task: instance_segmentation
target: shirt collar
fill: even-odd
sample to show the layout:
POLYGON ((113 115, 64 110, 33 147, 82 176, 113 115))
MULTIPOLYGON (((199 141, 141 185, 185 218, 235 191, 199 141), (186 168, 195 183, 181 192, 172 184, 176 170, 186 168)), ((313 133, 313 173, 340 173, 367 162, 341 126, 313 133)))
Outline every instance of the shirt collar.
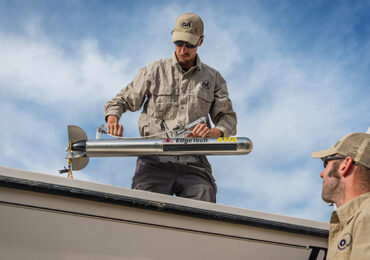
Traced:
POLYGON ((369 200, 370 200, 370 192, 367 192, 351 200, 335 210, 332 214, 331 218, 331 222, 338 222, 336 223, 342 222, 346 222, 350 221, 357 210, 363 205, 364 201, 369 200))
MULTIPOLYGON (((175 52, 171 58, 171 62, 173 67, 179 67, 177 68, 181 69, 181 66, 179 65, 175 52)), ((195 69, 201 70, 202 64, 201 66, 201 61, 199 55, 197 54, 196 56, 195 69)), ((191 69, 194 67, 190 68, 191 69)))
POLYGON ((196 58, 196 66, 195 67, 199 68, 199 71, 202 67, 202 64, 199 56, 197 53, 196 58))

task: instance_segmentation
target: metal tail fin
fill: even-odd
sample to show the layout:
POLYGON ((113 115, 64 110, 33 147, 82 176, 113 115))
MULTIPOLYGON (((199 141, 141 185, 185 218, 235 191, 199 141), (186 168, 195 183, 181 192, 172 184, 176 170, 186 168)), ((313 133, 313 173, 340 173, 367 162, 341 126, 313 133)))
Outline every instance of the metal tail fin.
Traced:
POLYGON ((71 169, 74 170, 81 170, 86 167, 89 161, 89 157, 86 157, 86 153, 82 153, 78 151, 73 151, 72 148, 72 144, 73 144, 80 141, 86 141, 88 140, 87 136, 85 132, 82 128, 73 125, 69 125, 68 127, 69 147, 68 152, 66 158, 71 160, 71 169))

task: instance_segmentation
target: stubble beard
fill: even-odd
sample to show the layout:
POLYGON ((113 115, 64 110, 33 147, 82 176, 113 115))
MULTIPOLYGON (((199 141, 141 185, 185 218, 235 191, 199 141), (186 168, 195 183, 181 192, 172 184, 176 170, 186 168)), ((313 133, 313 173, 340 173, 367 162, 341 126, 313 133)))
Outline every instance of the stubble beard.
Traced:
POLYGON ((338 174, 339 163, 335 163, 337 164, 333 164, 332 168, 328 173, 323 182, 322 189, 322 198, 325 202, 330 203, 336 203, 340 199, 343 194, 343 187, 342 187, 340 182, 340 178, 338 174))
POLYGON ((193 59, 192 61, 190 54, 186 54, 182 55, 178 55, 178 61, 181 67, 189 68, 192 67, 193 63, 193 59))

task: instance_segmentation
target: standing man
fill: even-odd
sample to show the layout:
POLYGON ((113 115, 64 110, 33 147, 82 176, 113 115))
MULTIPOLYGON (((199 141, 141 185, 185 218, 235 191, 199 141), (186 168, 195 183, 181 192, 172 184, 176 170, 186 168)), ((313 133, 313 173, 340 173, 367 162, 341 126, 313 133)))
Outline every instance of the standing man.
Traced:
POLYGON ((344 259, 359 260, 370 259, 370 134, 362 133, 353 133, 345 136, 341 139, 332 147, 328 149, 312 153, 312 158, 321 158, 324 163, 324 169, 319 176, 323 179, 322 194, 322 199, 329 203, 334 203, 338 207, 332 214, 330 221, 328 260, 340 260, 344 259))
MULTIPOLYGON (((201 62, 196 50, 202 45, 204 39, 203 30, 203 22, 197 14, 186 13, 179 16, 172 32, 172 41, 175 46, 175 52, 172 57, 153 62, 140 70, 133 80, 110 101, 105 106, 106 129, 107 133, 118 136, 122 136, 123 128, 118 122, 122 114, 128 110, 137 112, 143 105, 143 110, 139 119, 139 130, 142 137, 158 134, 157 138, 167 138, 163 130, 171 130, 177 127, 182 127, 202 117, 207 117, 207 124, 199 124, 185 137, 213 138, 236 135, 236 116, 229 97, 226 83, 218 71, 201 62), (209 114, 215 127, 211 128, 208 116, 209 114)), ((211 167, 206 156, 186 155, 182 156, 154 156, 138 157, 135 174, 133 178, 132 188, 212 202, 216 202, 216 194, 217 188, 212 174, 211 167)))

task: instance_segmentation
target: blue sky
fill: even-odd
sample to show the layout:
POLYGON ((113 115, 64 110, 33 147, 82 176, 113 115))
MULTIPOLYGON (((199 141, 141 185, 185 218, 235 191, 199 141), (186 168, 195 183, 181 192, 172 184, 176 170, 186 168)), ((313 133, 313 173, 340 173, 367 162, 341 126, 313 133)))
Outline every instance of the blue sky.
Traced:
MULTIPOLYGON (((342 136, 351 132, 365 132, 370 125, 370 62, 370 3, 366 1, 106 1, 0 1, 0 111, 1 133, 0 165, 55 175, 65 165, 64 150, 67 143, 67 125, 74 124, 84 128, 91 139, 95 138, 95 128, 104 122, 103 111, 104 104, 130 81, 139 69, 154 60, 171 56, 174 48, 170 40, 170 33, 177 16, 184 12, 195 12, 201 16, 205 24, 205 40, 198 52, 203 62, 219 70, 227 81, 231 99, 238 116, 238 136, 247 136, 254 142, 254 150, 248 156, 222 157, 210 157, 219 190, 217 197, 219 203, 244 208, 324 221, 328 221, 332 208, 321 201, 321 180, 319 176, 323 163, 310 157, 310 152, 331 146, 342 136)), ((136 158, 93 158, 83 171, 74 173, 75 178, 130 188, 136 158)), ((139 113, 127 113, 121 120, 125 128, 125 136, 138 136, 137 123, 139 113)))

